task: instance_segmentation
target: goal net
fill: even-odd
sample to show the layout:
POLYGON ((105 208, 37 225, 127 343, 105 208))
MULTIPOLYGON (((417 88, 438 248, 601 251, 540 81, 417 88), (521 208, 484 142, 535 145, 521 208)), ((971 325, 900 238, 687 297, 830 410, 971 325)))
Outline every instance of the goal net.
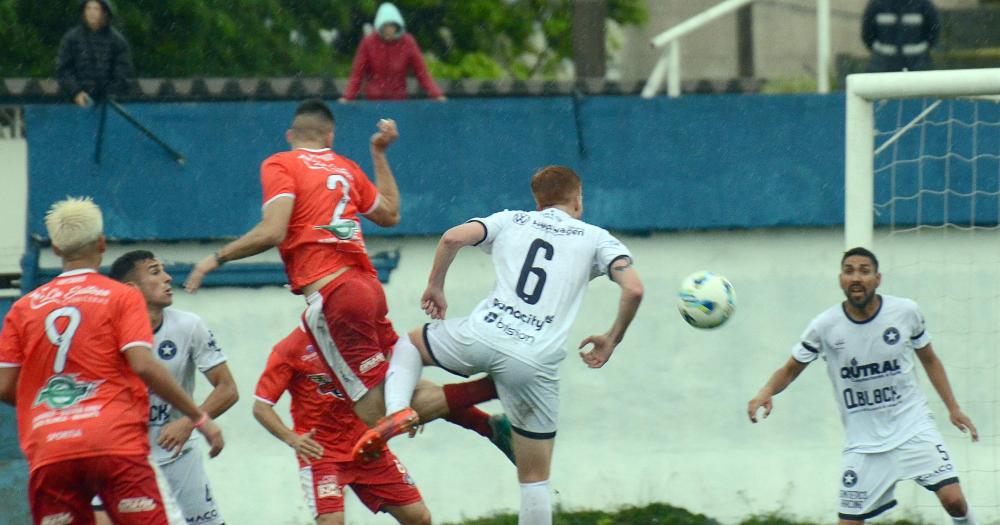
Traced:
MULTIPOLYGON (((1000 321, 1000 96, 1000 69, 987 69, 852 75, 848 77, 845 194, 845 242, 847 247, 868 246, 879 256, 883 276, 881 292, 915 299, 924 313, 937 355, 941 356, 959 404, 978 427, 981 442, 973 443, 950 423, 947 410, 922 371, 917 373, 955 464, 965 494, 980 523, 1000 522, 1000 321)), ((934 495, 911 482, 899 483, 896 492, 902 512, 916 515, 931 523, 948 522, 934 495)))

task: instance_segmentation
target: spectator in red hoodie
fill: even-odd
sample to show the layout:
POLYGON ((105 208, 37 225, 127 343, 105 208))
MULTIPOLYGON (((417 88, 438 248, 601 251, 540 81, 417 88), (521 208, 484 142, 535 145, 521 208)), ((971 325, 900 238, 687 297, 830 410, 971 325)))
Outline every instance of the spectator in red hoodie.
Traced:
POLYGON ((442 101, 446 99, 431 77, 423 60, 421 51, 415 39, 405 31, 405 24, 400 12, 392 3, 386 2, 381 4, 377 11, 374 24, 376 30, 364 37, 358 48, 353 64, 349 82, 340 102, 355 101, 364 81, 364 97, 369 100, 401 100, 407 98, 406 79, 410 69, 429 97, 442 101))

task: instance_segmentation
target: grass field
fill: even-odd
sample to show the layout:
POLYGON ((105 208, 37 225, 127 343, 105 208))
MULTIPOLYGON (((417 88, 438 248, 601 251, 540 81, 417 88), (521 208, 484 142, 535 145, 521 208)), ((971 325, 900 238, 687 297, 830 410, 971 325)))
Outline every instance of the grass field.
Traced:
MULTIPOLYGON (((613 512, 591 511, 569 511, 557 510, 553 521, 554 525, 644 525, 648 524, 667 525, 719 525, 718 521, 708 516, 692 513, 684 509, 660 503, 655 503, 642 507, 625 507, 613 512)), ((777 514, 769 514, 749 517, 738 525, 821 525, 817 522, 800 521, 777 514)), ((517 514, 500 514, 491 517, 475 519, 446 525, 517 525, 517 514)), ((886 522, 886 525, 926 525, 926 523, 902 519, 897 521, 886 522)))

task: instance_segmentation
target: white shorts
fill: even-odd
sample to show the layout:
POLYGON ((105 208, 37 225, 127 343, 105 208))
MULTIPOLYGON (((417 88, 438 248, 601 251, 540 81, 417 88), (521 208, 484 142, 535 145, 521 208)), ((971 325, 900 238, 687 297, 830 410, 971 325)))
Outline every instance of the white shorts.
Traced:
MULTIPOLYGON (((156 476, 157 483, 160 489, 160 493, 169 525, 188 525, 173 495, 171 488, 167 479, 160 467, 155 462, 150 460, 149 462, 156 476)), ((92 506, 95 511, 104 511, 103 503, 99 496, 95 496, 92 501, 92 506)))
POLYGON ((844 452, 843 457, 843 471, 840 482, 838 511, 840 519, 855 520, 864 520, 875 517, 896 505, 894 497, 894 488, 897 481, 912 479, 925 488, 934 492, 947 485, 959 482, 956 469, 945 447, 944 440, 938 431, 932 428, 922 431, 895 449, 878 453, 844 452))
POLYGON ((195 447, 183 453, 175 460, 160 466, 172 490, 173 495, 187 523, 196 523, 200 525, 221 525, 224 520, 212 496, 209 482, 204 465, 204 455, 199 447, 195 447))
POLYGON ((454 318, 425 325, 423 332, 424 342, 429 354, 438 366, 454 374, 466 377, 478 373, 487 373, 495 383, 499 398, 515 432, 523 436, 534 439, 550 439, 555 437, 559 410, 559 378, 557 368, 528 363, 492 348, 471 336, 465 318, 454 318))

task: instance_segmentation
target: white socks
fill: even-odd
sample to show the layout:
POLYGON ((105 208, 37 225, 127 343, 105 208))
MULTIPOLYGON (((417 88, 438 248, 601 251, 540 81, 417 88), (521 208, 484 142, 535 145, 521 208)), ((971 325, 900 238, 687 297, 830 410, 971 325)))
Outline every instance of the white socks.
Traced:
POLYGON ((975 519, 972 514, 971 507, 969 507, 965 516, 963 517, 952 517, 953 523, 956 525, 977 525, 978 523, 975 519))
POLYGON ((423 365, 419 351, 410 340, 409 335, 404 333, 399 338, 393 348, 385 381, 385 395, 386 414, 391 414, 410 406, 413 392, 421 376, 423 365))
POLYGON ((527 483, 520 483, 521 502, 518 525, 552 525, 552 509, 549 485, 548 480, 539 482, 527 483))

